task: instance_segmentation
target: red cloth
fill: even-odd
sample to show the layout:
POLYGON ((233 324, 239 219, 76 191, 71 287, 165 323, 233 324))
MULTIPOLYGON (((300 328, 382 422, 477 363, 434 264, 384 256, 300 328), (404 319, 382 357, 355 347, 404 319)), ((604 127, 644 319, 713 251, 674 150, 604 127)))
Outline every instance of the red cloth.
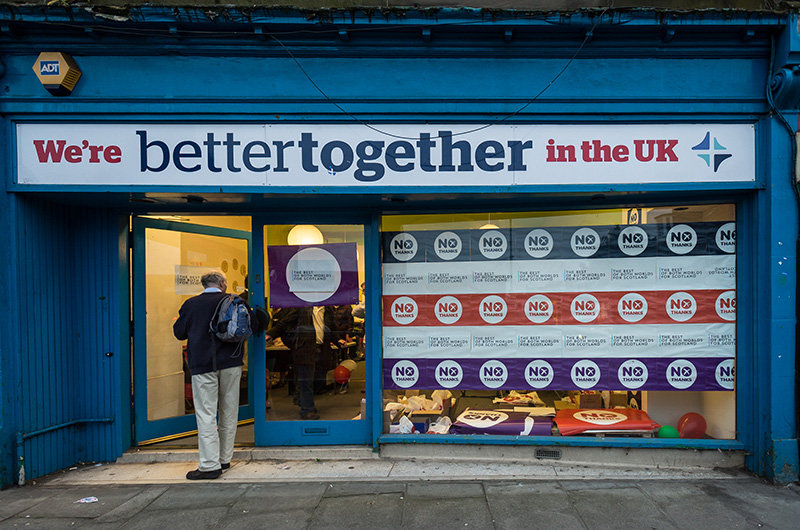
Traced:
POLYGON ((562 409, 556 413, 555 421, 561 434, 566 436, 580 434, 588 431, 599 430, 604 431, 615 430, 624 431, 628 430, 637 431, 654 431, 660 428, 659 424, 650 419, 646 412, 634 409, 562 409))

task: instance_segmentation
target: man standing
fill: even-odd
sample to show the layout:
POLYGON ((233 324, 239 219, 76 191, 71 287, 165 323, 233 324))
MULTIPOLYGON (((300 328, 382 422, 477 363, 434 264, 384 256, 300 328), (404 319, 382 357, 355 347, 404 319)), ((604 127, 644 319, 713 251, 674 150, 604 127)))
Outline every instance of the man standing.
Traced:
POLYGON ((331 358, 331 344, 337 340, 333 322, 333 313, 329 307, 312 307, 290 308, 282 311, 281 317, 272 328, 266 331, 267 344, 281 336, 284 343, 292 352, 293 365, 297 378, 298 396, 294 403, 300 407, 300 418, 304 420, 315 420, 321 418, 314 403, 315 379, 321 379, 323 383, 328 369, 332 369, 327 361, 331 358))
MULTIPOLYGON (((192 379, 193 398, 198 431, 199 461, 198 468, 187 473, 186 478, 191 480, 219 478, 223 470, 229 469, 233 453, 237 424, 244 344, 224 342, 216 338, 210 331, 210 322, 220 301, 226 296, 227 282, 225 275, 219 271, 210 271, 202 276, 201 282, 204 292, 186 300, 179 311, 179 316, 173 327, 174 336, 179 340, 187 340, 187 357, 192 379), (217 411, 219 411, 219 425, 217 425, 217 411)), ((252 328, 257 322, 249 308, 252 328)))

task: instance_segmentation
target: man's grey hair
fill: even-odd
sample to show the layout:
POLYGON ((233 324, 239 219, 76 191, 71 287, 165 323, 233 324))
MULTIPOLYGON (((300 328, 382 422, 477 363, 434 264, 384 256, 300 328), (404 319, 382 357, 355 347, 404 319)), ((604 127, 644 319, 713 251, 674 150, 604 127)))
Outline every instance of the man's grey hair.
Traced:
POLYGON ((212 270, 204 274, 201 278, 201 283, 204 288, 212 287, 219 287, 222 282, 226 282, 226 276, 220 271, 216 270, 212 270))

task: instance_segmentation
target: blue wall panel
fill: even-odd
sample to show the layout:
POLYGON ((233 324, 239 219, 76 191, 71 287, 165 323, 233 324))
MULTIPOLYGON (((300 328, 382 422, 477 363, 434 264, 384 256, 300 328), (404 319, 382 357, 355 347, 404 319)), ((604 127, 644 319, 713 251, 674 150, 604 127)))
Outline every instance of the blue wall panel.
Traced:
POLYGON ((20 292, 20 314, 29 316, 19 321, 20 405, 20 432, 25 441, 18 449, 24 456, 25 473, 28 478, 37 477, 79 462, 114 459, 121 441, 117 406, 121 390, 128 396, 129 388, 120 389, 119 360, 126 357, 119 352, 118 279, 116 273, 118 245, 116 216, 107 210, 77 209, 30 197, 19 200, 18 281, 20 292))

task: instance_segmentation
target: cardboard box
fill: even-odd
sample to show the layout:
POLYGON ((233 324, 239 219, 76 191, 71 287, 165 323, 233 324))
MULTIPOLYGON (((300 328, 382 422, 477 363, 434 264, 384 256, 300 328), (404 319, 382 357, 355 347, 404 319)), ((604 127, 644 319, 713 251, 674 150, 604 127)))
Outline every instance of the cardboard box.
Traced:
POLYGON ((443 411, 437 410, 432 410, 428 411, 414 411, 410 413, 409 419, 414 423, 428 419, 432 422, 436 421, 439 417, 443 415, 443 411))
POLYGON ((431 421, 428 417, 422 418, 416 418, 412 415, 410 418, 414 426, 414 430, 419 433, 424 434, 428 432, 431 421))
POLYGON ((627 392, 612 392, 610 398, 609 408, 622 407, 627 408, 628 403, 627 402, 627 392))
POLYGON ((604 408, 603 403, 602 395, 598 393, 599 394, 581 394, 579 400, 581 410, 582 409, 600 409, 604 408))
POLYGON ((449 399, 445 399, 443 403, 443 409, 440 415, 449 417, 451 421, 455 421, 458 401, 457 402, 457 398, 454 397, 449 399))
POLYGON ((408 416, 407 412, 400 410, 402 411, 397 411, 397 412, 393 418, 391 418, 391 425, 395 425, 399 424, 400 421, 403 416, 408 416))
POLYGON ((578 409, 578 406, 574 403, 570 401, 562 400, 557 400, 553 402, 556 411, 566 409, 578 409))

